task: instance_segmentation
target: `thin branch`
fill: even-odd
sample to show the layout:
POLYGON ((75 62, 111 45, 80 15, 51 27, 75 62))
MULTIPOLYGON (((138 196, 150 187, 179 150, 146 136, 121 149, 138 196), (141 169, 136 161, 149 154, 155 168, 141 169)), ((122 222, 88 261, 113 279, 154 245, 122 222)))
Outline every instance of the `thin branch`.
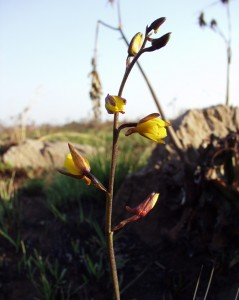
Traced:
POLYGON ((122 28, 122 22, 121 13, 120 6, 120 2, 119 0, 117 4, 118 18, 118 25, 119 23, 118 27, 121 28, 122 28))
POLYGON ((209 290, 212 280, 215 268, 215 266, 213 266, 210 276, 208 284, 204 298, 204 300, 206 300, 209 290))
POLYGON ((202 265, 198 278, 196 286, 194 293, 193 300, 197 299, 196 298, 196 296, 199 285, 200 282, 203 269, 203 265, 202 265))
POLYGON ((119 27, 115 27, 108 24, 100 20, 99 19, 97 23, 102 25, 112 30, 118 31, 119 29, 119 27))
POLYGON ((236 295, 235 300, 237 300, 239 295, 239 287, 238 287, 236 295))

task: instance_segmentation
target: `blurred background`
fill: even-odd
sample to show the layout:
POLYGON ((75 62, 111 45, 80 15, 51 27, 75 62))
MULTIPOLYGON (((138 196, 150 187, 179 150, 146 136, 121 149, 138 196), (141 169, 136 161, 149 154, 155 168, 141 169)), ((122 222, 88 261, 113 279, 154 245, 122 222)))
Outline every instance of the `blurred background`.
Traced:
MULTIPOLYGON (((117 2, 112 1, 54 0, 50 1, 14 0, 0 0, 0 99, 1 103, 0 123, 10 124, 16 116, 28 107, 27 120, 38 124, 47 123, 61 124, 66 122, 88 120, 93 117, 92 105, 89 95, 91 84, 90 73, 92 69, 91 60, 94 54, 96 25, 98 20, 118 28, 117 2)), ((199 27, 199 16, 203 11, 205 20, 209 26, 212 19, 217 21, 218 26, 227 39, 231 35, 232 52, 230 90, 230 105, 239 104, 239 87, 236 73, 239 68, 239 21, 238 16, 239 4, 237 0, 230 1, 230 12, 231 34, 228 29, 227 1, 202 0, 194 1, 185 0, 177 1, 165 1, 151 0, 146 3, 133 0, 129 1, 121 0, 120 5, 123 30, 129 41, 137 31, 144 32, 146 26, 159 17, 166 17, 167 21, 163 24, 158 33, 158 37, 168 32, 172 32, 171 41, 159 52, 143 55, 140 61, 168 117, 172 118, 188 108, 196 108, 225 103, 226 84, 227 48, 222 36, 208 26, 199 27)), ((127 48, 118 31, 100 25, 97 49, 97 67, 102 85, 102 104, 106 93, 116 94, 124 72, 127 48)), ((139 71, 136 67, 126 86, 123 96, 128 100, 125 118, 134 119, 157 110, 146 85, 139 71)), ((110 119, 102 108, 102 121, 110 119)))
MULTIPOLYGON (((126 66, 127 50, 119 25, 129 41, 138 32, 144 33, 146 26, 162 16, 168 18, 153 39, 172 31, 169 43, 158 51, 143 54, 139 61, 150 82, 167 119, 173 124, 167 128, 166 145, 159 145, 137 134, 126 136, 121 133, 114 188, 113 227, 128 217, 125 206, 135 207, 154 191, 160 193, 160 199, 150 214, 143 219, 126 226, 115 234, 115 248, 122 300, 201 300, 237 300, 239 296, 239 128, 239 86, 238 81, 239 59, 239 0, 175 0, 120 1, 120 11, 116 0, 40 0, 0 0, 0 300, 90 300, 112 300, 112 286, 110 280, 104 229, 105 223, 105 193, 84 182, 58 173, 63 170, 69 141, 89 160, 92 173, 107 189, 111 165, 112 137, 112 115, 108 115, 104 107, 104 99, 107 94, 117 95, 126 66)), ((123 97, 127 99, 126 112, 120 120, 136 120, 159 110, 139 69, 135 66, 124 89, 123 97)))

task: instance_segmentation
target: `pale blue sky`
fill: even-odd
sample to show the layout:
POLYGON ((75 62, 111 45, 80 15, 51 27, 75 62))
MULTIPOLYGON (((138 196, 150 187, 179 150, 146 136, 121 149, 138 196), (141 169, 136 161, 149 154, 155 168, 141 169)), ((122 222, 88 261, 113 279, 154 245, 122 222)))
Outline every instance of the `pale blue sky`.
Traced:
MULTIPOLYGON (((0 122, 11 123, 11 117, 16 115, 30 104, 31 108, 28 115, 29 120, 39 123, 46 122, 63 123, 67 121, 76 121, 92 117, 92 106, 89 96, 91 63, 94 47, 95 31, 97 20, 101 20, 114 26, 118 25, 116 8, 108 4, 106 0, 0 0, 0 122)), ((203 10, 208 21, 214 16, 225 32, 227 28, 225 7, 217 0, 150 0, 146 1, 132 0, 121 0, 121 8, 123 28, 128 40, 139 31, 144 32, 146 26, 159 17, 166 17, 167 21, 161 27, 157 36, 172 32, 171 40, 166 47, 157 52, 144 54, 139 61, 148 75, 166 113, 170 117, 175 113, 183 109, 209 106, 225 102, 226 55, 225 44, 219 36, 208 29, 200 29, 197 22, 198 14, 203 10), (174 107, 169 104, 174 100, 174 107)), ((117 93, 124 72, 127 49, 118 32, 100 26, 98 57, 98 70, 102 81, 104 95, 117 93)), ((125 119, 136 119, 157 110, 145 83, 136 67, 132 72, 123 95, 127 100, 125 119)), ((239 85, 238 81, 239 59, 239 0, 233 0, 231 4, 232 32, 231 104, 239 105, 239 85)), ((103 107, 103 118, 111 118, 107 114, 103 107)))

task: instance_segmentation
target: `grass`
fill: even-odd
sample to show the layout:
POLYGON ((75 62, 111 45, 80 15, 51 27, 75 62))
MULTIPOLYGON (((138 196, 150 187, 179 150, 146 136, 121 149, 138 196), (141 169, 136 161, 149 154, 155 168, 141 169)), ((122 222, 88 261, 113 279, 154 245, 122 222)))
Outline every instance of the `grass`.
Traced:
MULTIPOLYGON (((88 187, 85 182, 72 179, 57 173, 49 174, 43 178, 35 178, 28 180, 20 190, 15 193, 14 186, 14 180, 15 172, 12 177, 3 184, 1 189, 0 216, 0 238, 4 240, 0 249, 2 253, 7 249, 11 249, 2 257, 11 257, 12 261, 16 260, 17 268, 16 277, 24 278, 31 286, 31 293, 29 293, 29 300, 33 292, 34 299, 47 300, 62 299, 60 300, 74 299, 75 295, 81 299, 91 299, 97 291, 91 287, 94 286, 107 296, 107 286, 108 270, 106 256, 106 243, 104 235, 104 223, 103 218, 105 207, 105 195, 93 186, 88 187), (29 216, 38 220, 41 214, 42 220, 32 222, 29 216), (53 236, 49 241, 48 232, 53 231, 53 236), (35 232, 42 228, 39 237, 35 232), (78 262, 72 266, 71 260, 78 262), (49 224, 44 231, 44 225, 49 224), (30 200, 30 207, 26 202, 30 200), (44 243, 40 242, 43 237, 44 243), (74 278, 75 273, 79 274, 74 278)), ((94 135, 90 130, 84 133, 80 133, 69 131, 48 133, 40 139, 50 141, 64 141, 73 143, 86 144, 94 147, 98 150, 88 158, 91 165, 92 172, 106 187, 108 183, 108 178, 110 167, 110 146, 109 142, 111 133, 107 128, 102 134, 94 135)), ((122 139, 115 183, 116 191, 127 176, 144 166, 152 148, 150 143, 135 136, 131 140, 122 135, 122 139)), ((119 257, 121 266, 125 266, 127 258, 119 257)), ((1 258, 1 266, 5 266, 5 258, 1 258)), ((9 275, 11 280, 13 270, 9 275)))
MULTIPOLYGON (((95 295, 103 295, 104 299, 110 300, 107 261, 105 255, 106 244, 104 236, 104 226, 105 194, 92 186, 88 187, 85 183, 62 175, 56 172, 48 174, 42 178, 35 178, 28 180, 18 192, 15 188, 16 177, 12 169, 9 176, 1 186, 0 193, 0 293, 4 300, 9 298, 12 292, 23 290, 21 296, 10 299, 68 300, 83 299, 83 300, 98 299, 95 295), (15 282, 20 282, 22 287, 14 286, 15 282)), ((119 268, 120 282, 123 288, 123 296, 130 300, 135 299, 149 289, 149 285, 144 287, 145 282, 151 283, 150 288, 155 288, 155 293, 164 288, 179 297, 187 290, 189 285, 196 293, 190 292, 191 299, 196 298, 200 293, 210 299, 210 292, 214 284, 214 277, 208 284, 209 294, 204 284, 206 276, 204 272, 197 284, 192 281, 196 278, 191 278, 190 282, 181 275, 158 266, 157 261, 161 266, 164 258, 159 255, 158 249, 150 249, 132 236, 128 236, 120 232, 116 236, 116 255, 119 268)), ((72 128, 66 128, 65 132, 50 132, 41 139, 54 141, 59 140, 79 144, 87 143, 98 150, 88 158, 91 165, 92 173, 107 187, 110 165, 110 132, 108 128, 101 134, 94 135, 92 129, 80 134, 72 132, 72 128)), ((121 139, 115 185, 117 191, 126 177, 144 167, 155 145, 137 135, 133 135, 130 139, 121 134, 121 139)), ((170 253, 164 257, 174 256, 173 251, 169 249, 170 253)), ((238 289, 235 293, 235 300, 238 296, 238 289)), ((233 262, 238 264, 238 257, 233 262)), ((3 164, 0 171, 5 170, 3 164)))

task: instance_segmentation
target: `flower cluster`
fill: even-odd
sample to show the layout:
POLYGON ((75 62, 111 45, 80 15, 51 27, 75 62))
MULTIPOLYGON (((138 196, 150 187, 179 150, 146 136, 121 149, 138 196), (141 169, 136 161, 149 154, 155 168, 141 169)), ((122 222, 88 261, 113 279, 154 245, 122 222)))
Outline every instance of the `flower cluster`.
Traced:
MULTIPOLYGON (((151 37, 152 32, 156 33, 161 25, 165 22, 166 18, 159 18, 146 27, 145 35, 139 32, 135 34, 130 43, 128 49, 128 56, 126 62, 126 69, 124 77, 121 84, 119 95, 112 95, 108 94, 105 99, 105 107, 108 113, 116 116, 120 113, 125 114, 126 99, 121 97, 122 91, 130 71, 141 54, 157 50, 165 46, 169 40, 170 36, 170 32, 158 38, 154 39, 151 37), (145 47, 148 41, 152 44, 148 47, 145 47)), ((159 113, 153 113, 143 118, 136 123, 125 123, 120 126, 114 128, 114 132, 116 132, 117 138, 121 130, 127 128, 125 135, 129 136, 134 133, 137 133, 146 138, 161 144, 166 144, 163 139, 167 137, 167 132, 166 128, 171 125, 170 123, 161 119, 159 113)), ((89 185, 92 183, 99 189, 103 191, 108 195, 112 193, 104 187, 102 183, 92 174, 90 165, 87 159, 79 153, 75 147, 69 144, 70 153, 68 153, 65 159, 64 166, 67 171, 59 171, 63 174, 77 179, 84 180, 89 185)), ((154 207, 159 197, 159 193, 153 192, 141 203, 135 208, 126 207, 126 211, 134 215, 120 222, 113 230, 114 231, 118 230, 129 223, 145 217, 154 207)))

